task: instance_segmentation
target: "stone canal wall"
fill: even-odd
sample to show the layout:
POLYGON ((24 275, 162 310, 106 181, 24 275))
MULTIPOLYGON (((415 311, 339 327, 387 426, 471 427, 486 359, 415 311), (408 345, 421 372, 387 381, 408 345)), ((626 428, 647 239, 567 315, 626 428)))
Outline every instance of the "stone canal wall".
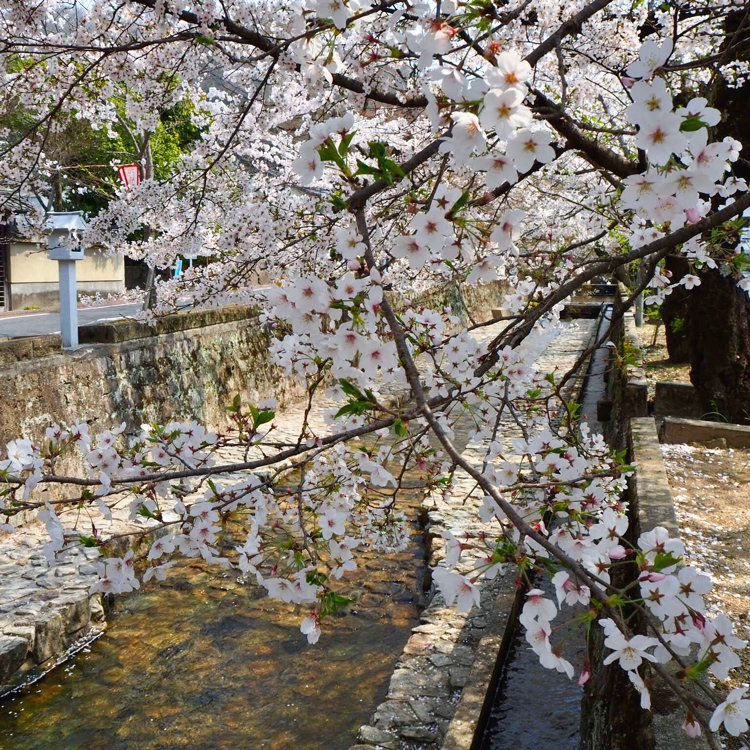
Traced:
MULTIPOLYGON (((281 408, 301 398, 303 391, 297 379, 286 376, 272 361, 268 350, 270 339, 254 308, 229 307, 218 310, 181 313, 161 319, 155 328, 131 321, 80 327, 82 347, 74 353, 59 353, 59 336, 33 337, 0 341, 0 445, 23 434, 33 438, 43 434, 43 427, 53 421, 63 424, 87 421, 93 431, 125 422, 127 431, 137 431, 141 423, 175 420, 197 420, 216 430, 227 425, 226 407, 237 393, 252 403, 269 396, 277 399, 281 408)), ((483 321, 491 317, 491 309, 498 306, 503 291, 497 283, 460 290, 453 284, 398 302, 403 306, 429 306, 438 310, 448 305, 465 319, 470 308, 472 317, 483 321)))
POLYGON ((43 350, 43 337, 7 341, 0 344, 0 397, 4 406, 0 415, 0 442, 25 434, 35 438, 51 420, 66 424, 87 421, 93 431, 125 422, 128 431, 137 431, 142 422, 163 422, 175 419, 194 419, 219 428, 226 424, 224 408, 238 392, 248 400, 274 395, 284 404, 302 395, 300 387, 271 362, 268 350, 269 337, 252 309, 233 308, 216 312, 212 315, 188 313, 172 317, 155 329, 129 322, 81 327, 83 346, 73 353, 54 353, 48 350, 41 357, 33 354, 43 350), (91 343, 95 337, 106 343, 91 343))

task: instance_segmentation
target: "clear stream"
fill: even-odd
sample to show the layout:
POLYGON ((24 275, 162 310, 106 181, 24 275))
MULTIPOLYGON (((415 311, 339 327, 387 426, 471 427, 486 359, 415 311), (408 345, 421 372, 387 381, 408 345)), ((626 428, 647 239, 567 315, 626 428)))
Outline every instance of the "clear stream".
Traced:
MULTIPOLYGON (((516 623, 513 641, 498 683, 498 687, 479 750, 575 750, 579 747, 582 690, 575 680, 570 680, 566 675, 543 668, 526 641, 520 624, 516 623)), ((579 672, 585 660, 585 647, 579 632, 573 632, 566 637, 555 634, 555 643, 565 639, 565 655, 579 672)), ((539 582, 540 587, 554 598, 554 588, 547 582, 539 582)))
POLYGON ((219 577, 199 564, 184 567, 164 582, 119 600, 105 636, 34 684, 0 701, 0 748, 11 750, 132 750, 136 748, 221 748, 285 750, 342 750, 355 743, 357 731, 385 695, 390 675, 419 614, 425 573, 423 533, 416 522, 419 492, 401 492, 402 507, 410 507, 413 523, 410 548, 385 560, 373 553, 355 577, 359 601, 345 614, 327 619, 320 642, 312 648, 298 629, 302 615, 283 603, 266 599, 264 590, 239 581, 233 572, 219 577))

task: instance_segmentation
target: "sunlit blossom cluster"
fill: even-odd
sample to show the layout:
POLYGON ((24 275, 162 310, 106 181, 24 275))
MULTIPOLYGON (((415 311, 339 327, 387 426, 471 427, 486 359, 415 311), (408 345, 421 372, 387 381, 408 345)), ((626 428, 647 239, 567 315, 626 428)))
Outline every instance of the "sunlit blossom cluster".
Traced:
MULTIPOLYGON (((180 258, 195 259, 193 268, 157 287, 157 305, 141 315, 148 321, 189 301, 195 305, 256 304, 274 364, 306 385, 309 409, 323 393, 329 400, 325 433, 305 422, 295 437, 278 434, 274 403, 228 403, 228 427, 215 431, 191 421, 92 432, 86 423, 56 426, 9 441, 1 469, 9 490, 0 502, 1 532, 12 533, 18 510, 35 510, 48 532, 48 560, 70 543, 102 550, 96 592, 122 593, 164 576, 183 559, 197 558, 237 574, 300 611, 301 632, 314 644, 325 630, 325 616, 348 603, 347 577, 364 549, 398 550, 405 545, 410 528, 395 499, 405 470, 421 472, 426 492, 462 503, 454 471, 469 472, 480 495, 479 518, 497 530, 491 537, 471 538, 446 530, 443 559, 432 577, 447 602, 466 612, 478 603, 483 580, 511 568, 549 574, 554 597, 531 581, 521 617, 528 643, 546 667, 576 677, 557 630, 583 608, 604 642, 606 664, 620 665, 648 708, 651 682, 675 662, 720 681, 728 678, 742 646, 726 616, 705 613, 708 578, 681 563, 682 545, 658 528, 628 543, 628 508, 622 497, 628 466, 570 413, 558 372, 542 372, 533 364, 557 326, 563 302, 586 281, 640 264, 650 303, 659 304, 677 284, 689 291, 716 269, 750 292, 742 230, 750 200, 738 168, 742 144, 721 132, 724 115, 707 90, 718 75, 728 87, 743 85, 748 65, 722 48, 732 7, 682 14, 682 4, 553 2, 481 3, 330 0, 123 3, 8 0, 0 11, 4 66, 0 75, 2 199, 15 231, 39 238, 46 207, 94 196, 105 199, 89 223, 83 242, 166 271, 180 258), (59 145, 73 125, 132 145, 108 164, 66 165, 59 145), (501 280, 506 288, 497 331, 488 345, 463 296, 472 286, 501 280), (194 135, 157 177, 152 156, 166 114, 182 106, 194 135), (108 552, 107 531, 114 508, 124 509, 146 541, 141 556, 108 552), (74 501, 38 499, 39 487, 73 482, 59 469, 72 454, 82 467, 74 501), (128 188, 116 182, 115 167, 123 159, 141 163, 144 180, 128 188), (674 282, 660 263, 666 252, 682 252, 692 271, 674 282), (462 454, 455 428, 469 422, 468 444, 483 457, 479 468, 462 454), (424 293, 450 286, 461 291, 449 304, 423 305, 424 293), (81 529, 70 503, 104 519, 93 535, 81 529), (640 609, 648 630, 634 632, 617 597, 640 609), (638 571, 631 587, 618 591, 612 571, 627 564, 638 571), (509 448, 502 432, 505 418, 521 433, 509 448), (78 168, 99 171, 87 187, 75 183, 78 168), (246 461, 226 467, 225 450, 240 450, 246 461), (228 531, 234 518, 243 518, 242 533, 228 531)), ((738 688, 710 708, 684 697, 687 734, 723 729, 735 735, 747 730, 750 702, 738 688)))

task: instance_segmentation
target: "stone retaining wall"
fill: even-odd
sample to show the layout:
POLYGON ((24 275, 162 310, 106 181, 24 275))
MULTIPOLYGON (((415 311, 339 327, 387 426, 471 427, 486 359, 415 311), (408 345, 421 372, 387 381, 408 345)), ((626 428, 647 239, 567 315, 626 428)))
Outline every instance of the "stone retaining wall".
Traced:
MULTIPOLYGON (((638 469, 629 484, 631 506, 635 513, 638 534, 653 530, 657 526, 665 527, 671 537, 680 538, 679 528, 654 418, 631 418, 629 426, 631 460, 638 469)), ((685 714, 685 708, 665 690, 654 690, 652 697, 652 726, 654 750, 706 750, 710 746, 704 737, 689 739, 682 728, 685 714)))
MULTIPOLYGON (((176 419, 197 420, 216 430, 227 424, 225 407, 237 393, 251 402, 270 396, 277 398, 281 407, 303 396, 301 385, 273 364, 268 352, 270 338, 253 308, 230 307, 219 310, 197 311, 165 316, 155 328, 134 321, 110 322, 80 328, 81 348, 73 353, 59 353, 60 336, 42 336, 0 341, 0 445, 22 434, 37 437, 49 420, 64 423, 88 421, 93 431, 125 421, 127 431, 137 431, 142 422, 164 422, 176 419)), ((467 307, 478 320, 487 320, 503 293, 499 283, 459 290, 454 284, 416 295, 406 304, 440 309, 447 306, 466 319, 467 307)))

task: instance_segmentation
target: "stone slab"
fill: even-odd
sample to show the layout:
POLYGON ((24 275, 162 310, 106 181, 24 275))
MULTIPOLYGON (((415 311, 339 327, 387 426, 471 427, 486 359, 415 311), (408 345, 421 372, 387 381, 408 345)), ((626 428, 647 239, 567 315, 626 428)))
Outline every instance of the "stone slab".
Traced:
POLYGON ((634 504, 638 507, 639 533, 647 532, 658 526, 666 528, 671 536, 680 536, 671 492, 664 464, 658 435, 654 419, 650 417, 630 419, 629 439, 630 457, 636 468, 635 475, 629 479, 629 485, 634 504))
POLYGON ((660 416, 670 416, 683 418, 698 419, 704 415, 705 411, 695 388, 692 384, 667 381, 660 381, 655 384, 655 415, 660 416))
POLYGON ((661 429, 661 440, 666 443, 695 443, 704 445, 710 441, 724 440, 727 448, 750 448, 750 427, 746 426, 701 420, 673 417, 666 417, 661 429))

